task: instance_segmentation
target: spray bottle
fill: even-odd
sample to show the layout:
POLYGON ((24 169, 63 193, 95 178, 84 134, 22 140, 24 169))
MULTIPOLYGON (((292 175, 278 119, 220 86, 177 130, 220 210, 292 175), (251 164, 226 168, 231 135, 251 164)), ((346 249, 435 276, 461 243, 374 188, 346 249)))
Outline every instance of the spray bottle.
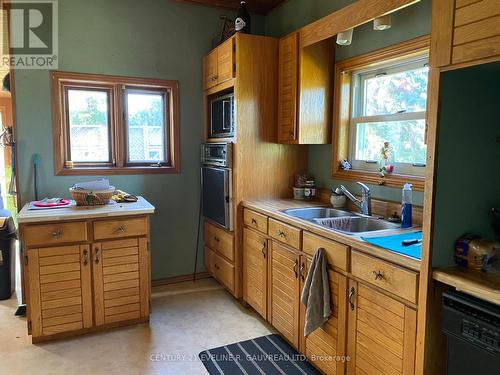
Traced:
POLYGON ((412 184, 406 183, 403 188, 402 192, 402 196, 401 219, 401 228, 408 228, 412 226, 412 184))

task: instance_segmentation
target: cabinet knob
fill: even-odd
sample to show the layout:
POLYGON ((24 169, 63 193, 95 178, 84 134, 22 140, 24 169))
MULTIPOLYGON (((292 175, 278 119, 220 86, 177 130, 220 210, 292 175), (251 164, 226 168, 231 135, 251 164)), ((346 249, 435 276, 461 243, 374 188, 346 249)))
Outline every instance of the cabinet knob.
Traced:
POLYGON ((257 223, 256 219, 254 218, 252 218, 251 221, 251 223, 256 225, 257 223))
POLYGON ((217 242, 220 242, 220 238, 216 236, 214 236, 214 240, 217 242))
POLYGON ((380 279, 381 281, 384 277, 382 273, 380 272, 382 271, 373 271, 373 275, 375 280, 379 280, 380 279))
POLYGON ((298 265, 299 261, 297 260, 296 259, 294 265, 293 269, 295 276, 295 278, 298 278, 299 275, 298 270, 298 265))
POLYGON ((51 235, 52 235, 52 238, 57 239, 59 239, 63 234, 63 230, 59 228, 57 228, 57 229, 53 231, 51 235))
POLYGON ((301 265, 300 269, 299 273, 300 271, 300 276, 303 282, 304 280, 305 282, 305 273, 304 275, 305 268, 305 264, 304 261, 301 265))
POLYGON ((280 230, 278 230, 278 236, 283 238, 287 236, 286 235, 284 231, 280 230))
POLYGON ((126 230, 125 226, 121 225, 117 227, 115 231, 117 233, 124 233, 126 230))
POLYGON ((266 247, 267 245, 265 241, 264 240, 261 251, 264 258, 266 258, 266 247))
POLYGON ((83 264, 86 265, 87 265, 89 260, 88 251, 86 248, 84 251, 83 249, 83 264))
POLYGON ((98 264, 100 260, 100 249, 99 247, 95 247, 95 263, 98 264))

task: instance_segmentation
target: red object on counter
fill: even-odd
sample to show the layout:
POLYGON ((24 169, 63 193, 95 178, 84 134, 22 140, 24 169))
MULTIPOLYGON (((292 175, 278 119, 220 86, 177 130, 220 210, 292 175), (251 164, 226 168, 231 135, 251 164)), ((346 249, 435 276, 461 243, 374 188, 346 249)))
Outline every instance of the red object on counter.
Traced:
POLYGON ((61 200, 55 203, 47 203, 42 201, 38 201, 34 202, 34 206, 39 207, 55 207, 66 206, 70 204, 70 200, 64 199, 61 200))

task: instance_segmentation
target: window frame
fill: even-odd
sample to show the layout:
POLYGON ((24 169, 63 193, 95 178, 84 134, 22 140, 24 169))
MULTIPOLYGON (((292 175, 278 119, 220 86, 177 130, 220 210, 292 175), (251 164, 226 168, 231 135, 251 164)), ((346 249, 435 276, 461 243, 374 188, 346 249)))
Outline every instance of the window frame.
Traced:
POLYGON ((52 71, 51 76, 53 136, 54 146, 54 175, 116 175, 176 173, 180 173, 179 124, 179 81, 90 74, 52 71), (108 102, 109 142, 111 162, 96 162, 88 163, 71 161, 69 116, 67 94, 70 89, 80 89, 84 90, 93 89, 108 92, 108 102), (126 90, 163 92, 165 101, 164 142, 165 162, 159 163, 150 162, 138 163, 128 163, 127 122, 125 108, 126 90))
MULTIPOLYGON (((410 112, 402 116, 400 114, 354 117, 355 111, 359 105, 361 99, 359 95, 353 100, 352 95, 355 78, 355 74, 387 70, 387 66, 405 65, 409 60, 418 61, 428 59, 430 42, 429 35, 417 38, 336 63, 334 75, 334 110, 332 166, 332 178, 341 180, 360 181, 368 183, 393 187, 400 187, 407 182, 413 184, 415 190, 423 191, 425 180, 424 176, 425 168, 417 167, 421 174, 416 174, 410 169, 400 168, 391 174, 381 177, 375 164, 372 168, 344 170, 340 167, 340 162, 345 159, 349 160, 353 150, 355 141, 353 134, 357 129, 353 125, 353 119, 358 121, 367 117, 372 123, 374 119, 385 119, 393 115, 393 120, 399 118, 412 118, 423 115, 421 112, 410 112)), ((425 121, 425 131, 427 134, 427 112, 423 117, 425 121)))
MULTIPOLYGON (((381 74, 388 75, 395 74, 428 66, 428 58, 423 56, 419 56, 382 65, 372 68, 356 70, 352 71, 351 88, 351 101, 353 101, 349 132, 349 160, 354 170, 361 171, 378 172, 377 160, 363 160, 355 158, 358 124, 365 123, 422 120, 426 120, 426 111, 386 113, 387 114, 367 115, 364 111, 365 109, 364 104, 365 96, 364 83, 368 80, 376 77, 381 74)), ((424 176, 425 172, 425 164, 393 162, 395 169, 394 173, 415 176, 424 176)))

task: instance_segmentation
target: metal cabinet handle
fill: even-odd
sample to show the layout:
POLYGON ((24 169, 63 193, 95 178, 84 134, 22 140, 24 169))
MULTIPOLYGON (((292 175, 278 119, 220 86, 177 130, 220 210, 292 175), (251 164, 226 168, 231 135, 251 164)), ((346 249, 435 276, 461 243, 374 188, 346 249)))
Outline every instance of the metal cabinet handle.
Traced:
POLYGON ((125 226, 121 225, 117 227, 115 231, 115 232, 120 233, 124 233, 126 230, 125 226))
POLYGON ((352 287, 349 293, 348 298, 349 304, 352 311, 354 310, 355 306, 353 300, 356 292, 354 287, 352 287))
POLYGON ((298 278, 299 274, 298 273, 298 265, 299 261, 297 260, 296 259, 294 265, 293 269, 295 274, 295 278, 298 278))
POLYGON ((219 269, 219 266, 216 264, 214 264, 214 267, 215 269, 219 269))
POLYGON ((284 231, 280 230, 278 230, 278 236, 283 238, 287 236, 286 235, 284 231))
POLYGON ((88 250, 86 249, 84 250, 83 251, 83 264, 86 265, 88 264, 89 258, 88 250))
POLYGON ((100 249, 101 248, 97 247, 95 249, 95 263, 98 264, 100 260, 100 249))
POLYGON ((382 273, 380 272, 382 271, 373 271, 373 275, 375 280, 379 280, 380 279, 381 281, 384 277, 382 273))
POLYGON ((304 261, 301 265, 300 270, 300 274, 302 281, 305 281, 305 275, 304 273, 305 269, 305 265, 304 261))
POLYGON ((217 242, 220 242, 220 238, 216 236, 214 236, 214 240, 217 242))
POLYGON ((266 258, 266 251, 265 253, 266 247, 267 245, 265 241, 264 240, 263 245, 261 251, 264 258, 266 258))
POLYGON ((63 234, 63 230, 59 228, 56 229, 56 230, 52 232, 52 237, 55 239, 59 239, 63 234))
POLYGON ((251 223, 256 225, 257 223, 256 219, 254 218, 252 218, 251 221, 251 223))

